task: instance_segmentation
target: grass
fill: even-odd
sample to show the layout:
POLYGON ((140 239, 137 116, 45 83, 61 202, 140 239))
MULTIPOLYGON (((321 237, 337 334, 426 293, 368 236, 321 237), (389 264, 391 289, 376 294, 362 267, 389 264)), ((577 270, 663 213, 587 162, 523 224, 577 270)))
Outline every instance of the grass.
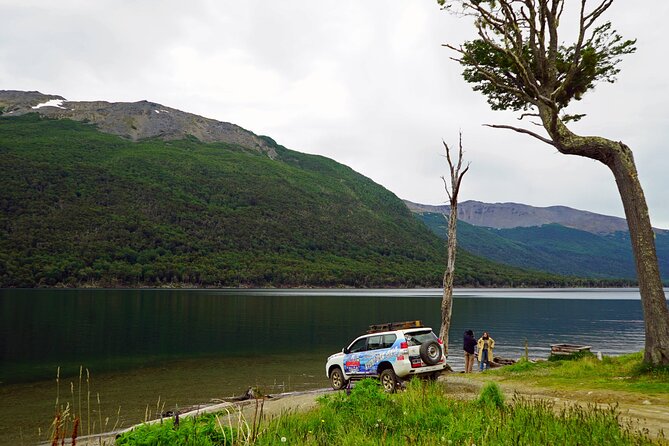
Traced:
POLYGON ((219 415, 203 415, 197 418, 188 418, 178 422, 169 419, 158 425, 144 425, 136 429, 130 434, 122 435, 115 444, 119 446, 130 445, 184 445, 201 446, 235 444, 244 444, 241 438, 239 443, 235 443, 236 430, 222 425, 219 415))
MULTIPOLYGON (((116 423, 111 427, 109 417, 106 417, 103 424, 99 392, 91 402, 90 374, 89 370, 85 368, 85 394, 83 385, 84 381, 84 367, 79 367, 78 386, 73 379, 69 383, 69 393, 61 393, 61 373, 60 366, 57 371, 56 384, 57 389, 54 410, 54 416, 50 427, 46 433, 52 446, 64 444, 67 439, 74 446, 79 436, 91 436, 92 434, 105 432, 116 429, 119 425, 120 417, 120 406, 117 414, 116 423)), ((42 434, 40 429, 39 435, 41 440, 42 434)))
POLYGON ((496 377, 510 381, 521 381, 525 383, 532 383, 539 386, 561 389, 587 388, 593 390, 604 390, 629 392, 647 395, 656 395, 669 394, 669 367, 656 367, 652 368, 644 365, 642 359, 642 353, 635 353, 626 355, 611 357, 606 356, 600 361, 593 355, 589 355, 573 360, 565 360, 534 363, 522 360, 516 364, 485 373, 489 377, 496 377))
POLYGON ((124 435, 117 441, 119 445, 136 445, 181 444, 187 445, 240 444, 269 445, 283 444, 304 445, 381 445, 504 445, 508 444, 529 445, 540 444, 581 445, 585 444, 636 445, 656 444, 651 438, 633 432, 630 426, 621 426, 618 414, 615 409, 603 410, 591 406, 566 408, 559 411, 550 403, 524 400, 516 397, 510 403, 506 402, 496 384, 488 383, 476 401, 449 400, 441 383, 428 383, 415 380, 409 383, 406 391, 393 395, 385 394, 375 380, 365 380, 358 383, 349 394, 342 392, 322 397, 317 408, 305 413, 287 414, 258 425, 242 422, 235 428, 221 421, 223 415, 207 415, 194 420, 182 421, 176 429, 172 421, 151 425, 146 425, 124 435))

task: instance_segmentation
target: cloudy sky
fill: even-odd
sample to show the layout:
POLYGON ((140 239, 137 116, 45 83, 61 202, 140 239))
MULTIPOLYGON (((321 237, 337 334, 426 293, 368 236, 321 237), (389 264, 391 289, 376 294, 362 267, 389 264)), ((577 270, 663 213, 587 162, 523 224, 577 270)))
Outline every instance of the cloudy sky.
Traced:
MULTIPOLYGON (((447 200, 440 177, 447 172, 441 140, 456 147, 459 130, 463 133, 466 160, 472 162, 459 199, 491 202, 518 202, 538 206, 563 205, 610 215, 624 216, 612 175, 600 164, 578 157, 568 157, 527 136, 481 126, 485 123, 518 124, 513 113, 491 112, 484 98, 470 89, 460 76, 461 70, 441 43, 459 43, 474 36, 469 22, 440 10, 435 0, 342 0, 325 2, 304 0, 260 1, 158 0, 0 0, 0 89, 36 90, 76 100, 136 101, 145 99, 219 120, 235 123, 256 133, 268 135, 290 149, 327 156, 348 165, 408 200, 439 205, 447 200)), ((669 155, 664 152, 669 131, 669 82, 666 77, 667 34, 663 31, 669 12, 669 2, 644 2, 644 9, 633 2, 618 0, 606 16, 625 37, 637 37, 638 51, 624 60, 617 84, 600 86, 569 111, 589 113, 572 130, 623 141, 633 148, 654 226, 668 228, 669 155)))

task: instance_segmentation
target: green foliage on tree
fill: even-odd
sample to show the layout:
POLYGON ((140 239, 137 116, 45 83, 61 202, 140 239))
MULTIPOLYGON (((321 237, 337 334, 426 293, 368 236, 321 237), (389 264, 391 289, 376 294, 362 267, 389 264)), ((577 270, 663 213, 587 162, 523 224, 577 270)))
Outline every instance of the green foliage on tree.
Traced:
MULTIPOLYGON (((459 62, 464 66, 463 78, 472 85, 473 90, 479 91, 486 96, 493 110, 528 110, 537 102, 542 100, 543 92, 519 81, 518 76, 527 76, 539 83, 549 82, 556 77, 565 81, 553 92, 551 99, 559 110, 566 108, 572 100, 580 100, 586 92, 593 89, 597 83, 603 82, 614 83, 620 70, 617 66, 621 56, 635 51, 635 40, 624 40, 616 31, 611 29, 611 23, 607 22, 593 30, 592 34, 580 47, 580 54, 576 55, 577 45, 559 45, 555 50, 555 73, 550 73, 527 42, 520 43, 519 48, 525 58, 518 64, 518 58, 490 40, 478 39, 464 43, 462 57, 459 62)), ((487 34, 498 34, 493 27, 484 29, 487 34)))

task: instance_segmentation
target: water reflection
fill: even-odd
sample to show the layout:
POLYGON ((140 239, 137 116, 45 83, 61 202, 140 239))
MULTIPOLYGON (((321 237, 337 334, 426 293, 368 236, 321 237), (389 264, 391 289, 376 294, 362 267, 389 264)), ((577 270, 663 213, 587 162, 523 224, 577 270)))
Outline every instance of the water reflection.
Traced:
MULTIPOLYGON (((0 444, 13 444, 20 438, 35 444, 37 428, 46 431, 53 413, 54 377, 60 366, 62 383, 77 382, 80 364, 92 371, 94 394, 100 392, 103 415, 114 415, 120 405, 126 425, 142 421, 147 404, 154 406, 159 395, 171 407, 207 402, 210 398, 242 393, 249 385, 258 385, 271 392, 327 386, 323 368, 327 355, 337 351, 373 323, 419 319, 439 331, 441 290, 0 290, 0 401, 0 444)), ((522 355, 526 339, 532 357, 547 357, 550 343, 569 342, 587 344, 606 354, 640 351, 643 347, 643 325, 638 290, 456 290, 453 310, 449 362, 457 371, 463 368, 461 345, 463 330, 489 331, 497 343, 496 354, 514 359, 522 355)))
MULTIPOLYGON (((373 323, 419 319, 438 332, 439 324, 440 290, 119 290, 2 290, 0 296, 0 380, 7 382, 51 377, 56 366, 87 364, 101 370, 131 368, 148 361, 216 355, 253 357, 294 353, 324 355, 338 350, 373 323)), ((606 354, 639 351, 643 346, 643 324, 638 292, 634 290, 456 290, 450 334, 450 360, 456 368, 461 366, 460 343, 464 330, 472 328, 477 336, 487 329, 497 342, 497 354, 514 358, 522 355, 526 340, 532 356, 546 356, 551 343, 585 343, 606 354)))

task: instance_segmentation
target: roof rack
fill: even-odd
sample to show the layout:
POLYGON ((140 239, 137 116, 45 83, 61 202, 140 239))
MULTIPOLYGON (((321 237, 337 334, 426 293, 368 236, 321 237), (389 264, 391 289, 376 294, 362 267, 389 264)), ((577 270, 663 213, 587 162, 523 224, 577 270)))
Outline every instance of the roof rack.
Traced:
POLYGON ((423 327, 422 321, 418 320, 413 321, 396 322, 380 324, 370 325, 367 332, 368 334, 380 332, 397 330, 404 329, 419 328, 423 327))

